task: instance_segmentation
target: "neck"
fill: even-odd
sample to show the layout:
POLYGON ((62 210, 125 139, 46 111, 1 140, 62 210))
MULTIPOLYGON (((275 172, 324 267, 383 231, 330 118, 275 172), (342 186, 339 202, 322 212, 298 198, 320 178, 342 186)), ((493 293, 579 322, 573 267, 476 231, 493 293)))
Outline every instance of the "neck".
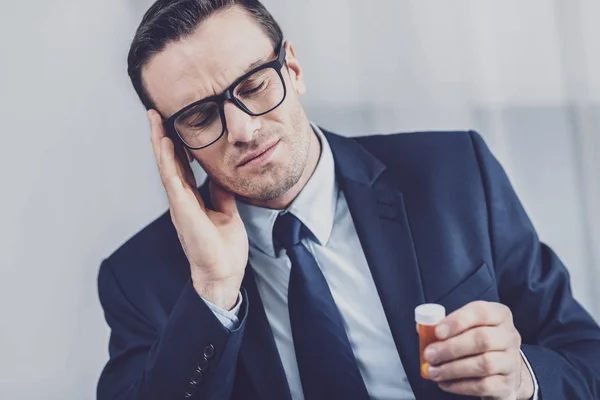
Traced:
POLYGON ((312 175, 318 163, 321 152, 321 144, 319 139, 310 125, 309 128, 311 132, 306 165, 300 178, 294 186, 283 195, 273 199, 264 201, 245 199, 249 203, 264 208, 277 209, 281 210, 287 208, 302 190, 312 175))

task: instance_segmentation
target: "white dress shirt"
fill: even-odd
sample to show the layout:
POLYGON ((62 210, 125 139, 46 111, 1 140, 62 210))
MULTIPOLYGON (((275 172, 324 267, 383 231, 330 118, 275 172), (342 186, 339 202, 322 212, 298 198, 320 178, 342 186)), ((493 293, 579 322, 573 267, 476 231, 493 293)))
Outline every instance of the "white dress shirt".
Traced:
MULTIPOLYGON (((312 236, 303 239, 303 243, 316 260, 322 270, 343 320, 357 363, 370 397, 377 400, 392 400, 415 399, 396 348, 386 317, 343 193, 338 187, 335 175, 334 159, 326 138, 317 126, 312 126, 321 143, 321 155, 315 170, 306 185, 286 210, 274 210, 253 206, 238 200, 238 209, 245 226, 250 242, 249 260, 283 366, 293 400, 304 399, 294 348, 288 311, 287 294, 291 263, 283 248, 276 253, 272 237, 273 226, 278 215, 286 211, 296 216, 311 232, 312 236)), ((226 311, 206 302, 223 324, 230 329, 239 323, 237 316, 241 303, 241 296, 233 311, 226 311)))

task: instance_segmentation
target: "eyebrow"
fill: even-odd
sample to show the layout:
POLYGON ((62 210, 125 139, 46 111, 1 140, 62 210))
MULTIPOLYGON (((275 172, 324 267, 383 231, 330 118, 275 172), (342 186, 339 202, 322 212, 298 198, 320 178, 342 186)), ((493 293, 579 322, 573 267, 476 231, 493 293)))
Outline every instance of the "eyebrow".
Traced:
MULTIPOLYGON (((238 77, 223 90, 226 90, 234 82, 241 78, 254 69, 268 62, 269 57, 264 57, 255 61, 248 65, 238 77)), ((223 93, 221 92, 220 92, 216 94, 223 93)), ((207 96, 210 97, 212 96, 207 96)))
POLYGON ((240 77, 244 75, 249 72, 255 68, 260 66, 267 62, 265 57, 257 60, 252 63, 246 68, 244 70, 240 77))

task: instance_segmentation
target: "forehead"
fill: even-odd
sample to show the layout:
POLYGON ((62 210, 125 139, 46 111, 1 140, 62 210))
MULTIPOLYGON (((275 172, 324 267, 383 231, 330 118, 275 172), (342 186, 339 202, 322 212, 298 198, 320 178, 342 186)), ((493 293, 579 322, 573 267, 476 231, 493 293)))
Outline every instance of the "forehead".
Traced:
POLYGON ((160 113, 166 118, 190 103, 206 97, 220 93, 245 72, 248 66, 261 59, 270 60, 273 53, 273 47, 265 32, 254 18, 239 7, 233 7, 227 10, 217 13, 202 22, 193 34, 179 41, 170 43, 159 53, 153 56, 142 72, 142 77, 145 87, 160 113))

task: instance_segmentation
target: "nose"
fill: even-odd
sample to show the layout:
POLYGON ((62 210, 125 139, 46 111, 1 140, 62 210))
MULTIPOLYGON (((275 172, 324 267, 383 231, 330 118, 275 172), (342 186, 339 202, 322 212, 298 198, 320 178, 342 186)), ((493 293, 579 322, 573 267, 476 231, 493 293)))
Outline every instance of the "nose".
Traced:
POLYGON ((248 142, 252 140, 255 132, 259 130, 261 126, 258 118, 249 115, 234 104, 230 102, 226 102, 224 105, 224 111, 227 129, 227 139, 231 144, 235 144, 237 142, 248 142))

